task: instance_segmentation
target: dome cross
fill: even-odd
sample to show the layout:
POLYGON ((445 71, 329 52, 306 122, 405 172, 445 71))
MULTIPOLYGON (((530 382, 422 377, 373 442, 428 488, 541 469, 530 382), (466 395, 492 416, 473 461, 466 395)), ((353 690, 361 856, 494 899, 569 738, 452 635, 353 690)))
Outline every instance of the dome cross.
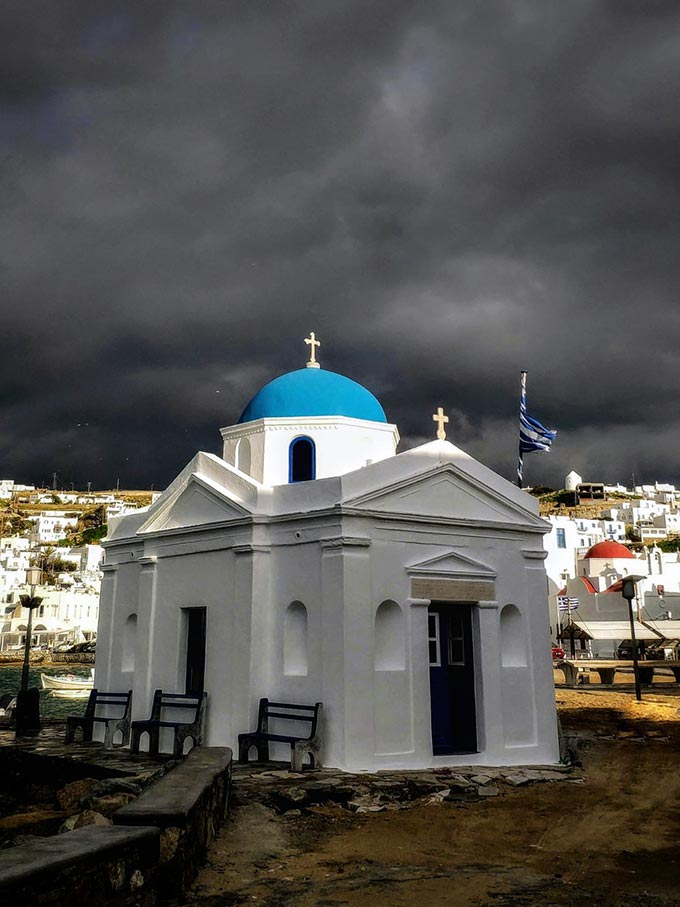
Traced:
POLYGON ((446 440, 446 432, 444 428, 445 424, 449 423, 449 417, 445 415, 442 407, 438 407, 436 414, 433 414, 432 419, 438 424, 437 437, 440 440, 446 440))
POLYGON ((310 345, 310 358, 306 365, 307 368, 321 368, 315 357, 315 348, 320 346, 320 341, 316 340, 315 332, 311 331, 309 337, 304 340, 305 344, 310 345))

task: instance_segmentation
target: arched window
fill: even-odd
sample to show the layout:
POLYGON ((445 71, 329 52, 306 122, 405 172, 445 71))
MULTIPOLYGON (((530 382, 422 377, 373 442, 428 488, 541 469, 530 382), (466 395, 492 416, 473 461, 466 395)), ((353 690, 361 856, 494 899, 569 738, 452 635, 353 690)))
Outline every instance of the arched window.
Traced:
POLYGON ((405 669, 405 649, 404 616, 402 610, 395 601, 384 601, 377 609, 375 620, 374 651, 374 670, 379 671, 397 671, 405 669))
POLYGON ((250 476, 251 462, 251 449, 249 440, 247 438, 241 438, 238 442, 236 450, 236 468, 240 471, 250 476))
POLYGON ((315 477, 315 446, 313 441, 307 437, 298 437, 291 442, 289 449, 289 482, 296 482, 313 480, 315 477))
POLYGON ((137 630, 137 614, 133 613, 126 618, 123 630, 123 639, 122 654, 121 671, 130 672, 134 670, 135 660, 135 653, 137 630))
POLYGON ((526 645, 522 624, 522 617, 517 607, 512 604, 508 604, 501 610, 500 620, 501 662, 504 667, 518 667, 527 665, 526 645))
POLYGON ((308 620, 306 607, 300 601, 294 601, 287 608, 284 619, 283 649, 284 661, 284 674, 295 676, 308 676, 308 620))

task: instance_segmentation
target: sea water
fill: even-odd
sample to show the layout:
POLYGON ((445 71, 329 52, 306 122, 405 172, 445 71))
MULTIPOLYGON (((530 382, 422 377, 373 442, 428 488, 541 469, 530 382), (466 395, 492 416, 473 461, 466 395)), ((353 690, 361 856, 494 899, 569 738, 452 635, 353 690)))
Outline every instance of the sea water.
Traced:
MULTIPOLYGON (((42 718, 64 718, 70 715, 83 715, 87 700, 77 700, 59 699, 51 695, 51 691, 42 689, 40 674, 56 676, 72 675, 89 679, 92 671, 86 666, 72 666, 68 664, 54 667, 31 666, 29 670, 29 687, 37 686, 40 690, 40 713, 42 718)), ((0 670, 0 695, 7 692, 15 693, 20 689, 22 667, 15 665, 1 665, 0 670)))

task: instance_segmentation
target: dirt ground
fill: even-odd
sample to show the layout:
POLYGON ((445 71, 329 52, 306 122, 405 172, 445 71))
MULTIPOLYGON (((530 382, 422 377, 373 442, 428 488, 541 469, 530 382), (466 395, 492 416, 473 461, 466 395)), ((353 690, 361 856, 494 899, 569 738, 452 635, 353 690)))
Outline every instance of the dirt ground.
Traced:
POLYGON ((582 767, 561 781, 502 788, 498 796, 481 801, 414 805, 409 809, 360 815, 337 806, 318 806, 292 819, 249 799, 240 803, 236 784, 235 806, 185 904, 206 907, 253 904, 269 907, 404 907, 419 904, 464 907, 548 907, 680 907, 680 691, 656 686, 639 704, 631 692, 615 692, 597 687, 555 691, 564 732, 577 735, 582 767))

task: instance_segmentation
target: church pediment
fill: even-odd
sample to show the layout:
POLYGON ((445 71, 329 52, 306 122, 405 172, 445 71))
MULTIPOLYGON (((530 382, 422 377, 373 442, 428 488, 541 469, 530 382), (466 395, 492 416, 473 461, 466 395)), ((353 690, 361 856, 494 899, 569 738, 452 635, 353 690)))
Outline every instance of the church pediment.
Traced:
POLYGON ((445 554, 412 563, 406 566, 407 573, 418 576, 427 576, 464 579, 476 579, 493 580, 496 576, 496 571, 488 565, 454 551, 445 554))
POLYGON ((542 520, 503 496, 448 464, 442 468, 409 478, 391 486, 385 487, 344 502, 348 506, 363 510, 425 518, 429 517, 456 520, 530 525, 538 528, 544 525, 542 520))
POLYGON ((186 485, 169 498, 164 507, 154 513, 150 519, 138 530, 138 534, 193 527, 240 519, 249 516, 250 512, 243 505, 228 497, 210 481, 198 475, 192 475, 186 485))

